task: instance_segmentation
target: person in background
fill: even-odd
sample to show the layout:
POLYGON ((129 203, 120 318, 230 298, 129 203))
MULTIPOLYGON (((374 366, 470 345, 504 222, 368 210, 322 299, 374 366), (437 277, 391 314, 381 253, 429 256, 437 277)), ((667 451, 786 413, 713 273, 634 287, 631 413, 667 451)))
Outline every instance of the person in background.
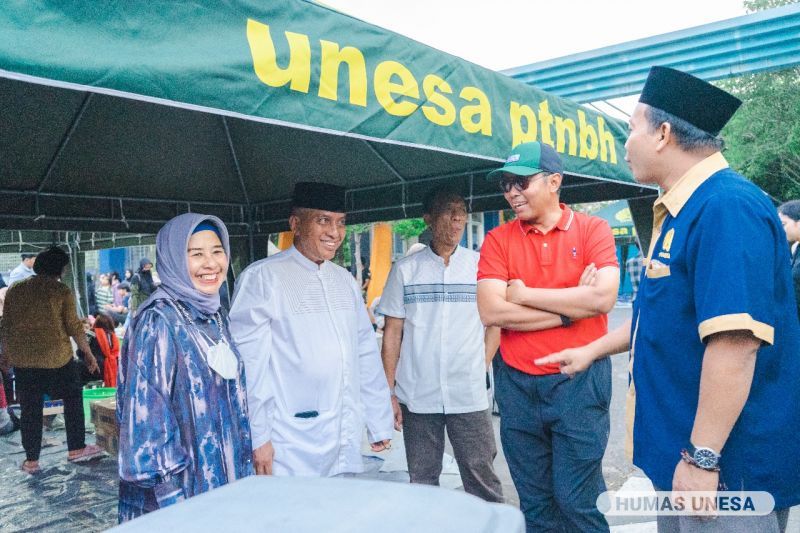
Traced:
POLYGON ((23 253, 21 255, 21 263, 10 272, 8 283, 9 286, 19 281, 26 279, 35 275, 34 266, 36 255, 37 254, 23 253))
POLYGON ((114 291, 115 302, 119 300, 119 304, 115 303, 109 306, 106 306, 104 313, 110 316, 116 324, 125 324, 129 310, 128 307, 130 299, 129 292, 129 284, 126 282, 119 283, 114 291))
POLYGON ((85 423, 78 363, 74 361, 70 337, 74 340, 83 354, 85 363, 91 372, 97 369, 97 364, 88 344, 81 322, 77 315, 73 292, 60 280, 69 262, 68 254, 57 247, 52 247, 38 254, 34 266, 37 275, 16 283, 7 292, 3 318, 0 324, 0 352, 14 368, 18 398, 20 402, 22 442, 26 457, 20 468, 29 475, 40 472, 39 459, 42 440, 43 395, 63 399, 69 462, 79 462, 104 454, 98 446, 84 444, 85 423))
POLYGON ((346 234, 344 189, 330 184, 301 182, 295 186, 289 223, 295 237, 292 248, 249 265, 238 278, 231 311, 231 328, 246 365, 256 474, 328 477, 363 472, 361 445, 365 424, 372 450, 377 452, 388 448, 393 435, 391 401, 375 337, 358 284, 348 271, 331 262, 346 234))
POLYGON ((418 242, 410 246, 406 252, 404 256, 405 257, 407 257, 423 250, 427 247, 425 244, 418 242))
POLYGON ((632 291, 632 301, 636 299, 641 278, 643 266, 643 259, 641 251, 637 251, 636 255, 627 260, 625 267, 631 283, 632 291))
MULTIPOLYGON (((0 369, 0 435, 9 433, 15 430, 19 426, 14 424, 7 410, 7 401, 5 391, 4 381, 5 381, 3 369, 0 369)), ((0 274, 0 319, 2 319, 4 301, 8 287, 3 278, 0 274)))
POLYGON ((92 329, 94 334, 90 337, 90 347, 93 353, 101 355, 101 357, 96 357, 98 365, 105 387, 116 387, 120 350, 120 344, 114 330, 114 319, 108 315, 100 313, 96 318, 92 329))
POLYGON ((80 367, 80 376, 81 382, 84 387, 91 382, 103 381, 104 356, 99 346, 96 341, 94 328, 94 324, 96 320, 95 316, 89 315, 81 320, 84 332, 87 338, 91 350, 97 364, 97 369, 90 372, 85 363, 84 356, 82 352, 77 348, 76 355, 79 361, 83 363, 80 367))
POLYGON ((95 298, 98 313, 106 313, 113 304, 113 292, 108 274, 102 273, 99 277, 99 284, 95 291, 95 298))
MULTIPOLYGON (((12 416, 8 409, 8 405, 5 392, 5 387, 0 386, 0 436, 9 434, 19 429, 19 420, 12 417, 12 416)), ((2 379, 3 368, 0 368, 0 379, 2 379)))
POLYGON ((362 279, 361 290, 364 295, 365 299, 371 280, 371 274, 369 262, 366 256, 361 256, 362 272, 362 279))
POLYGON ((123 522, 213 489, 252 474, 252 456, 244 366, 230 335, 227 314, 220 305, 219 290, 228 270, 230 249, 227 229, 218 217, 188 213, 173 218, 159 232, 156 239, 156 251, 162 284, 140 307, 126 334, 118 376, 117 415, 119 426, 119 521, 123 522))
POLYGON ((784 203, 778 207, 779 218, 784 229, 787 239, 790 243, 792 275, 796 302, 797 302, 798 316, 800 318, 800 253, 797 251, 800 246, 800 200, 793 200, 784 203))
POLYGON ((112 291, 113 301, 113 305, 117 306, 121 304, 120 298, 117 292, 117 288, 121 281, 120 282, 119 272, 113 271, 109 273, 110 284, 112 291))
POLYGON ((383 365, 392 395, 395 429, 403 431, 410 482, 439 486, 445 443, 445 430, 453 449, 465 492, 491 502, 504 502, 501 483, 494 470, 493 464, 497 451, 485 385, 486 369, 499 344, 499 328, 483 328, 476 303, 476 283, 479 254, 459 246, 468 218, 464 199, 457 190, 441 187, 431 190, 423 201, 424 220, 432 235, 431 245, 420 252, 398 260, 391 269, 377 310, 385 316, 382 350, 383 365))
POLYGON ((152 271, 153 263, 147 258, 140 259, 140 266, 137 272, 131 279, 131 297, 129 307, 130 312, 136 312, 140 304, 150 297, 155 290, 157 286, 154 280, 152 271))
POLYGON ((95 294, 96 287, 95 286, 95 278, 93 274, 87 271, 85 278, 85 284, 87 307, 89 316, 93 316, 98 313, 97 306, 95 294))
POLYGON ((133 277, 133 271, 129 269, 126 269, 124 275, 124 280, 122 281, 130 283, 133 277))
POLYGON ((2 318, 4 301, 5 301, 5 297, 8 287, 2 277, 0 275, 0 318, 2 318))

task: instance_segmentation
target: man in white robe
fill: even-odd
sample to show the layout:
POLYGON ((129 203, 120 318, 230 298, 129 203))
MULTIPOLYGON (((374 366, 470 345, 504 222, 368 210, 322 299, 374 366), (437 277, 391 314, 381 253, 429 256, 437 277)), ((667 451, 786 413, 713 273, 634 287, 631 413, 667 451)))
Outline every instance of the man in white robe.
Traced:
POLYGON ((318 183, 298 183, 295 187, 290 225, 294 235, 294 247, 250 265, 239 277, 230 314, 231 331, 245 365, 256 474, 292 476, 330 476, 362 472, 361 442, 365 423, 372 449, 378 451, 388 448, 393 432, 393 417, 390 397, 375 336, 357 283, 348 271, 331 262, 345 235, 344 190, 339 187, 318 183))

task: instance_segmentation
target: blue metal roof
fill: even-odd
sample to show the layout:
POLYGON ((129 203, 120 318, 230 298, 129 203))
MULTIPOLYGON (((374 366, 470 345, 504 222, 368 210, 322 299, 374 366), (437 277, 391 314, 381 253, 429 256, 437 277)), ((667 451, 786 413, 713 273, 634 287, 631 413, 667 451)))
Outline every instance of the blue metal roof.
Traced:
POLYGON ((591 102, 640 93, 651 65, 670 66, 710 81, 749 73, 786 68, 800 64, 800 2, 739 17, 554 59, 535 63, 503 71, 507 75, 551 93, 581 102, 591 102))

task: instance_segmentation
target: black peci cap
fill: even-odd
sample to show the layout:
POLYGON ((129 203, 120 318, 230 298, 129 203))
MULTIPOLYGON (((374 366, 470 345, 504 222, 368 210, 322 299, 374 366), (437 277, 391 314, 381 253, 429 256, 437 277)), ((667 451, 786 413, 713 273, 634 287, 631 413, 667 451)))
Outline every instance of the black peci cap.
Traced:
POLYGON ((741 104, 740 100, 727 92, 707 82, 689 74, 668 67, 654 66, 650 71, 638 101, 662 110, 686 121, 709 134, 716 136, 733 115, 741 104))
POLYGON ((292 207, 316 209, 321 210, 342 213, 346 213, 345 189, 339 186, 325 183, 307 182, 300 182, 295 185, 292 200, 292 207))

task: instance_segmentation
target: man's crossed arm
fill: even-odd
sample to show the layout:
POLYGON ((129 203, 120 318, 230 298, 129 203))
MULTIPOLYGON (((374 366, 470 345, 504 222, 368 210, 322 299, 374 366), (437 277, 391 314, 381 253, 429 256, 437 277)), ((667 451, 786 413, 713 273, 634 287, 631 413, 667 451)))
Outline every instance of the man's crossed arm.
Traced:
POLYGON ((512 280, 507 283, 500 280, 485 279, 479 282, 477 292, 478 306, 482 321, 487 326, 498 326, 505 329, 521 331, 535 331, 562 326, 562 315, 571 319, 585 318, 609 312, 615 303, 619 284, 619 269, 615 267, 606 267, 599 270, 591 263, 584 271, 576 287, 556 289, 528 288, 521 280, 512 280))

